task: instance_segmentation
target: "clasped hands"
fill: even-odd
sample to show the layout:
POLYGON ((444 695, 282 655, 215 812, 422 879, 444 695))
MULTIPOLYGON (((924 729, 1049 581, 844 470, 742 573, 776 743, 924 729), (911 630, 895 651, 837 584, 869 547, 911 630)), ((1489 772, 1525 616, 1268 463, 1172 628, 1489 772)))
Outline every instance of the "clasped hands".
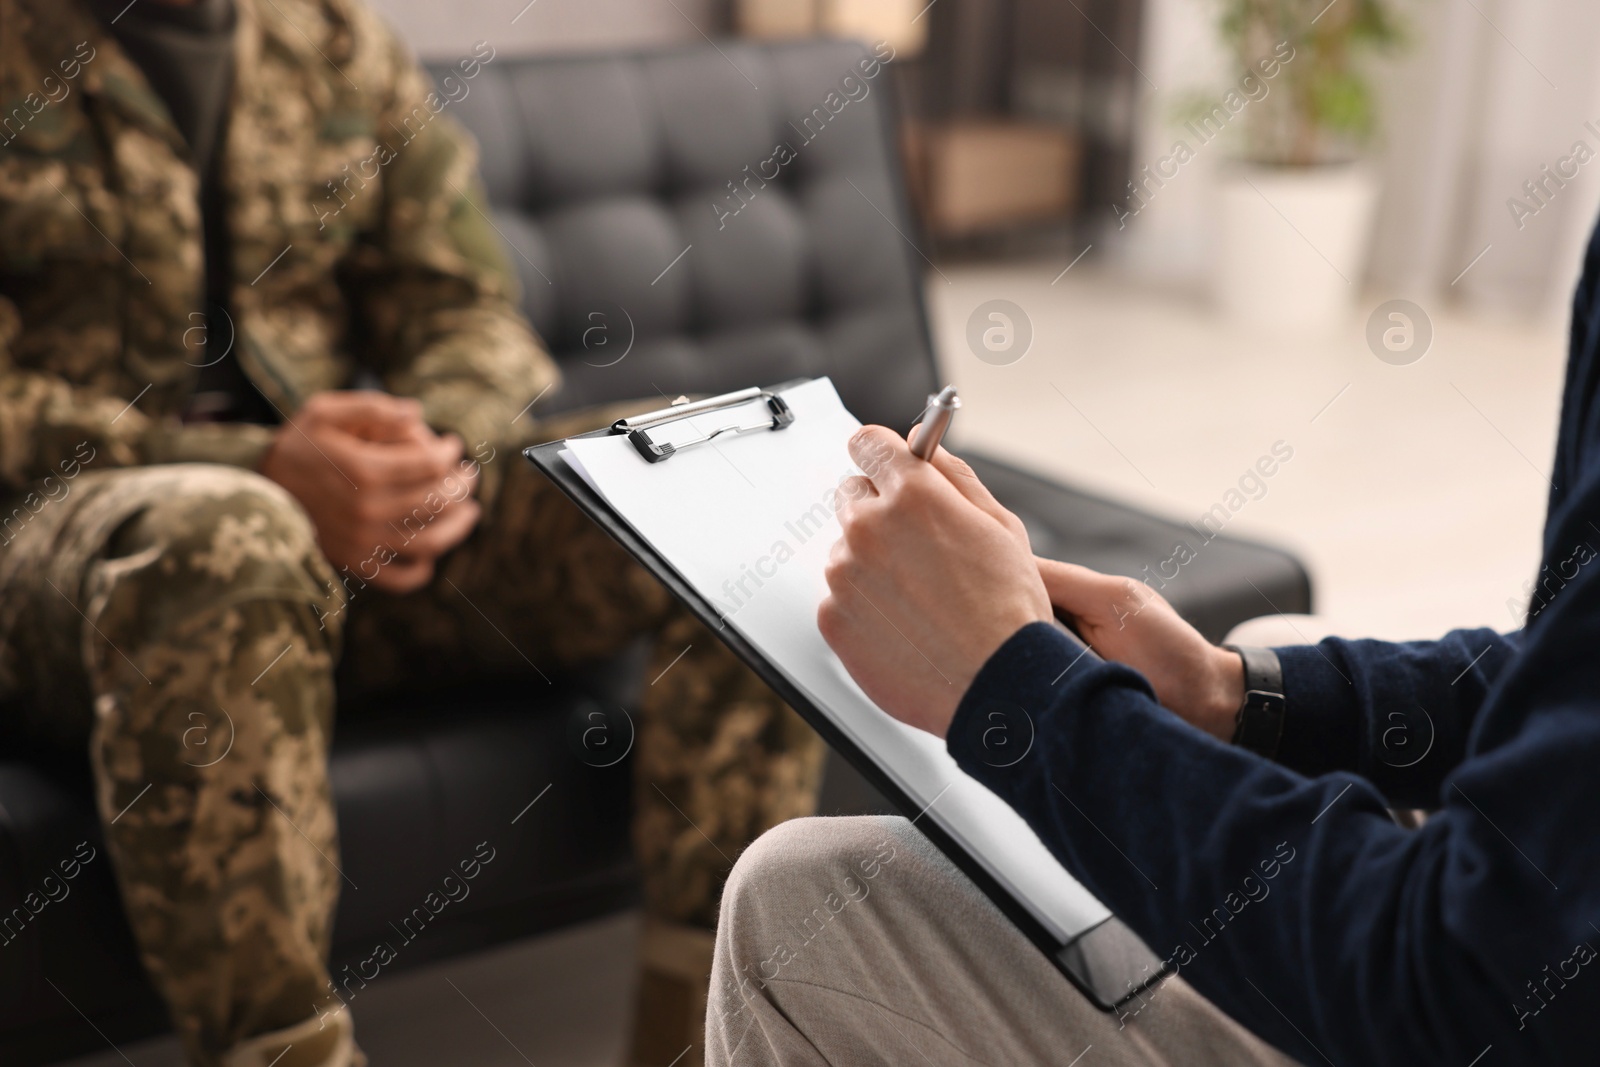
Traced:
POLYGON ((419 401, 374 391, 339 391, 314 394, 277 433, 259 472, 285 489, 302 505, 315 527, 319 546, 336 568, 347 569, 381 590, 401 594, 419 589, 431 580, 437 559, 468 537, 481 516, 481 505, 471 498, 478 481, 478 464, 464 459, 463 441, 455 434, 438 435, 425 423, 419 401))
POLYGON ((839 488, 840 537, 833 547, 825 571, 829 592, 819 607, 817 621, 823 637, 867 695, 893 717, 944 738, 961 699, 988 658, 1022 627, 1062 616, 1098 654, 1140 670, 1164 706, 1222 740, 1230 739, 1244 691, 1240 657, 1210 644, 1148 586, 1133 579, 1101 574, 1085 567, 1034 557, 1022 521, 999 504, 967 464, 940 447, 928 463, 911 455, 907 441, 882 426, 865 426, 851 438, 848 451, 863 475, 847 479, 839 488))

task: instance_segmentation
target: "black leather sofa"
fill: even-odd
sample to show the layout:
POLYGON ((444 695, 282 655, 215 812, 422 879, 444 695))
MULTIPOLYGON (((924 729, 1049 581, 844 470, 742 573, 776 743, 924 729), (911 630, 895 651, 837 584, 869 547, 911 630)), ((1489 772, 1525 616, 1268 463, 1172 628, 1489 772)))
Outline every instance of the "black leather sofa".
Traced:
MULTIPOLYGON (((447 112, 480 138, 491 211, 522 277, 527 312, 567 374, 564 391, 540 401, 536 414, 621 398, 711 391, 827 373, 860 418, 905 429, 938 383, 920 290, 922 270, 894 149, 890 79, 862 45, 828 41, 757 47, 733 42, 651 54, 531 60, 497 57, 469 80, 445 66, 447 112)), ((635 656, 562 681, 555 695, 508 680, 456 679, 450 694, 405 693, 342 711, 332 762, 347 884, 336 921, 335 972, 360 963, 480 840, 497 850, 467 899, 450 906, 384 970, 404 968, 614 911, 636 899, 627 839, 627 762, 608 767, 573 741, 591 711, 627 702, 641 662, 635 656)), ((83 756, 31 751, 10 740, 0 750, 0 1063, 42 1063, 162 1029, 162 1011, 136 962, 94 818, 83 756), (34 914, 47 878, 83 841, 99 854, 34 914)), ((1039 551, 1128 575, 1166 558, 1192 531, 978 456, 968 456, 999 498, 1026 519, 1039 551)), ((1243 619, 1272 610, 1309 611, 1310 582, 1294 558, 1271 548, 1219 537, 1164 590, 1175 605, 1213 639, 1243 619)), ((830 765, 830 805, 848 794, 849 770, 830 765)))

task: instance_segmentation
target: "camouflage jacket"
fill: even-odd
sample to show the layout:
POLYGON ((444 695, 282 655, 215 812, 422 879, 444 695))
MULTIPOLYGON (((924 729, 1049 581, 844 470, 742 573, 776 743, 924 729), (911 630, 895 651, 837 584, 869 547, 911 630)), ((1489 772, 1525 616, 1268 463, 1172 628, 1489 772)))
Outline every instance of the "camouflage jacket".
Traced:
MULTIPOLYGON (((235 79, 219 167, 231 247, 232 352, 249 378, 286 417, 313 392, 347 386, 361 369, 375 373, 389 391, 419 398, 431 425, 475 442, 507 439, 516 413, 558 375, 517 310, 516 284, 481 203, 473 141, 442 112, 447 104, 390 31, 357 0, 236 0, 235 79)), ((243 424, 180 424, 177 417, 195 388, 206 316, 198 180, 181 134, 143 76, 79 0, 0 0, 0 491, 47 475, 88 441, 95 467, 200 460, 257 466, 273 429, 243 424)), ((479 74, 481 54, 460 64, 463 78, 479 74)))

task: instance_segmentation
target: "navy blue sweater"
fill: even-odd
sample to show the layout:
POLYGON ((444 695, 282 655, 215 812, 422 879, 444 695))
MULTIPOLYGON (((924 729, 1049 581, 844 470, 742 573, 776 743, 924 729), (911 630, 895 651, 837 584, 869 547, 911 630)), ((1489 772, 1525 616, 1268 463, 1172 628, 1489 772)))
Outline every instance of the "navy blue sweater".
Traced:
MULTIPOLYGON (((1600 656, 1600 293, 1600 236, 1596 230, 1574 305, 1570 356, 1543 548, 1543 567, 1524 630, 1511 636, 1466 629, 1434 642, 1328 641, 1281 650, 1289 715, 1277 763, 1221 743, 1163 710, 1137 671, 1087 655, 1063 675, 1083 647, 1058 628, 1036 623, 1018 632, 989 659, 959 706, 949 737, 955 759, 1020 812, 1062 863, 1194 986, 1253 1032, 1307 1064, 1467 1066, 1492 1046, 1480 1066, 1600 1062, 1600 656), (983 709, 997 701, 1022 706, 1035 720, 1036 742, 1029 756, 1011 767, 994 767, 969 740, 981 735, 983 709), (1388 819, 1386 805, 1439 808, 1419 831, 1402 829, 1388 819)), ((1161 1012, 1159 989, 1126 1010, 1161 1012)))

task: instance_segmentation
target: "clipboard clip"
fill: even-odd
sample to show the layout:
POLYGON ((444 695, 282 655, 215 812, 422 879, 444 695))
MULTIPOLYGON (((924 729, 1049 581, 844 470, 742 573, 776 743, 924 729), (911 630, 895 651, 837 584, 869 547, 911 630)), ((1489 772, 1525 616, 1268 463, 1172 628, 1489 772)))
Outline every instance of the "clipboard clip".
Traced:
POLYGON ((778 392, 757 387, 749 388, 696 401, 681 397, 668 407, 618 420, 612 424, 611 432, 626 434, 630 443, 647 462, 654 463, 663 462, 683 448, 705 443, 727 434, 736 435, 763 430, 774 431, 788 428, 796 419, 792 409, 778 392), (732 424, 721 427, 692 440, 678 443, 653 440, 648 431, 667 424, 689 419, 696 415, 728 409, 758 400, 764 402, 767 418, 748 424, 732 424))

